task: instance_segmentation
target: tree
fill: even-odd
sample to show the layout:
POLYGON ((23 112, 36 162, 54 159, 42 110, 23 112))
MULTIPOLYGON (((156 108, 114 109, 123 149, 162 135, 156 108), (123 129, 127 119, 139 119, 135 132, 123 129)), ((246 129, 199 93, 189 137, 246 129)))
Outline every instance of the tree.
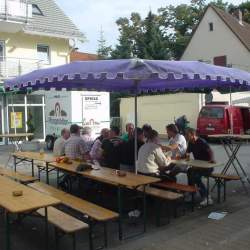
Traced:
POLYGON ((101 27, 100 33, 100 37, 98 41, 98 47, 97 54, 99 59, 105 59, 109 58, 110 54, 112 50, 111 46, 106 46, 106 41, 104 36, 104 32, 101 27))
POLYGON ((138 50, 140 49, 139 45, 141 42, 143 31, 142 22, 141 16, 137 13, 132 13, 130 17, 131 18, 119 18, 116 23, 117 23, 120 34, 118 41, 118 43, 115 48, 112 52, 111 54, 112 58, 119 59, 127 59, 131 58, 138 57, 139 52, 138 50))
POLYGON ((143 59, 150 59, 161 60, 168 59, 170 58, 169 53, 169 46, 168 39, 164 37, 163 32, 161 31, 159 23, 157 21, 157 17, 150 11, 143 24, 143 28, 144 32, 142 37, 142 41, 144 42, 138 45, 142 45, 141 50, 140 48, 141 53, 137 56, 143 59))

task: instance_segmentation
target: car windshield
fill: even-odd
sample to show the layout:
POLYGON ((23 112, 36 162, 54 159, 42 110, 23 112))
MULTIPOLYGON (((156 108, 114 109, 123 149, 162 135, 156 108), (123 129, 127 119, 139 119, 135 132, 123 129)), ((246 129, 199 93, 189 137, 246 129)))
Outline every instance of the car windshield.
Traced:
POLYGON ((223 108, 215 107, 204 107, 206 108, 202 108, 202 110, 200 112, 200 117, 207 118, 213 118, 220 119, 224 118, 224 110, 223 108))

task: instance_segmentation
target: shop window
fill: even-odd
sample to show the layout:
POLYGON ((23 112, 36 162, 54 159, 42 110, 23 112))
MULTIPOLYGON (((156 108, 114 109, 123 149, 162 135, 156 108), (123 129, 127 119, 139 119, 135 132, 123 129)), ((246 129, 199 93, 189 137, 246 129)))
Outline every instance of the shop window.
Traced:
POLYGON ((31 122, 35 129, 34 133, 34 137, 37 139, 42 139, 44 138, 43 123, 43 107, 37 106, 32 106, 34 107, 28 107, 27 110, 28 117, 31 113, 31 122))
POLYGON ((8 104, 11 105, 13 104, 11 103, 16 104, 24 104, 25 102, 25 95, 19 94, 15 94, 17 95, 12 95, 14 96, 10 95, 8 97, 8 104))
POLYGON ((43 102, 43 96, 41 95, 27 95, 27 104, 42 104, 43 102))

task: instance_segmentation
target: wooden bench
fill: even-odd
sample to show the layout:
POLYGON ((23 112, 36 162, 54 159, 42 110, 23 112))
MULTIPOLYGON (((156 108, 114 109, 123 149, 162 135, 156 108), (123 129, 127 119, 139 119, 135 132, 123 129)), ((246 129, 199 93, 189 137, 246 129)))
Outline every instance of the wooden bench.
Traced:
MULTIPOLYGON (((46 173, 46 163, 44 161, 40 161, 36 160, 34 162, 35 167, 36 165, 38 169, 38 177, 39 181, 41 177, 41 173, 44 172, 46 173)), ((48 166, 48 170, 49 174, 50 172, 55 170, 55 168, 49 165, 48 166)))
POLYGON ((197 187, 189 185, 182 184, 174 182, 166 181, 160 181, 162 182, 154 183, 152 186, 162 189, 169 190, 177 191, 183 193, 190 193, 192 197, 192 212, 194 209, 194 194, 198 191, 197 187))
MULTIPOLYGON (((182 196, 184 195, 173 192, 149 186, 146 186, 145 189, 145 191, 147 195, 162 199, 170 201, 175 201, 180 199, 184 197, 182 196)), ((139 187, 137 190, 143 192, 143 187, 139 187)))
POLYGON ((218 173, 212 173, 209 177, 213 178, 215 181, 216 186, 217 184, 217 200, 219 204, 221 200, 221 185, 223 186, 224 190, 223 200, 226 201, 226 182, 231 181, 237 181, 241 179, 239 176, 229 175, 218 173))
MULTIPOLYGON (((89 216, 88 220, 90 236, 91 239, 92 237, 92 230, 93 222, 95 221, 103 223, 104 227, 104 235, 105 247, 107 247, 107 222, 113 220, 118 219, 119 215, 119 214, 107 209, 97 205, 84 200, 80 198, 70 194, 51 186, 41 182, 35 182, 37 183, 33 183, 29 184, 29 186, 43 193, 45 193, 54 197, 58 199, 66 206, 81 213, 81 214, 89 216)), ((90 241, 91 249, 93 248, 92 240, 90 241)))
MULTIPOLYGON (((56 249, 58 249, 59 232, 63 233, 64 236, 64 234, 68 234, 72 235, 73 239, 73 250, 77 249, 76 248, 76 232, 89 228, 88 224, 85 223, 75 218, 70 215, 59 210, 53 207, 48 207, 48 220, 51 224, 55 226, 55 237, 56 249)), ((36 212, 40 215, 44 217, 45 215, 45 209, 40 209, 36 212)))
MULTIPOLYGON (((150 186, 146 186, 145 189, 145 191, 146 195, 154 197, 161 200, 161 201, 176 202, 183 199, 184 198, 183 194, 181 194, 174 192, 166 190, 164 190, 150 186)), ((156 214, 156 225, 159 226, 160 226, 161 207, 162 203, 157 202, 156 205, 157 205, 155 210, 156 214)), ((136 190, 143 192, 143 187, 140 187, 136 190)), ((175 217, 177 217, 176 206, 175 207, 175 217)), ((168 223, 170 219, 169 215, 168 214, 168 223)), ((167 212, 169 212, 168 210, 167 212)))
POLYGON ((4 167, 0 167, 0 175, 8 177, 23 184, 26 184, 31 183, 38 180, 37 178, 27 175, 23 174, 19 172, 15 172, 15 171, 4 167))

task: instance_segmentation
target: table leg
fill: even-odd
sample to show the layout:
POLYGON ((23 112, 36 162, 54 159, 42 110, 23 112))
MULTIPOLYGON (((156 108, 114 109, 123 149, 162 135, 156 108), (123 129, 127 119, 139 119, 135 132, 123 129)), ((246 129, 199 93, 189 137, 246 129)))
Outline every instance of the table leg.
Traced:
POLYGON ((15 156, 13 156, 14 160, 14 170, 16 173, 17 163, 17 157, 15 156))
POLYGON ((31 162, 32 172, 32 177, 34 177, 34 160, 32 158, 31 162))
POLYGON ((143 189, 143 219, 144 229, 143 231, 145 234, 146 230, 147 217, 146 212, 147 212, 146 209, 147 211, 146 206, 146 193, 145 191, 146 187, 144 184, 143 189))
POLYGON ((118 209, 119 217, 118 222, 119 238, 120 242, 123 238, 122 222, 122 189, 119 185, 118 187, 118 209))
POLYGON ((48 234, 48 211, 46 206, 45 209, 45 217, 44 215, 45 223, 45 249, 48 250, 49 248, 49 242, 48 237, 49 239, 48 234))
POLYGON ((46 183, 49 184, 49 171, 48 167, 49 163, 47 161, 46 164, 46 183))
POLYGON ((5 242, 7 243, 5 243, 6 245, 6 250, 10 250, 10 227, 9 214, 7 210, 5 210, 5 227, 6 233, 5 231, 6 235, 5 242))
MULTIPOLYGON (((244 170, 237 157, 237 154, 242 144, 238 143, 235 148, 229 144, 228 147, 231 152, 231 156, 230 157, 230 153, 226 148, 226 152, 227 154, 230 158, 230 163, 228 167, 224 173, 225 174, 230 166, 230 165, 234 165, 233 166, 238 176, 241 177, 236 165, 235 165, 234 161, 236 161, 243 174, 250 184, 248 176, 244 170)), ((240 180, 244 189, 245 189, 246 193, 248 193, 248 191, 242 178, 240 178, 240 180)))
POLYGON ((209 176, 207 176, 207 206, 209 206, 209 176))
MULTIPOLYGON (((57 173, 57 189, 59 186, 59 169, 58 168, 56 169, 57 173)), ((80 189, 79 188, 79 190, 80 190, 80 189)))

